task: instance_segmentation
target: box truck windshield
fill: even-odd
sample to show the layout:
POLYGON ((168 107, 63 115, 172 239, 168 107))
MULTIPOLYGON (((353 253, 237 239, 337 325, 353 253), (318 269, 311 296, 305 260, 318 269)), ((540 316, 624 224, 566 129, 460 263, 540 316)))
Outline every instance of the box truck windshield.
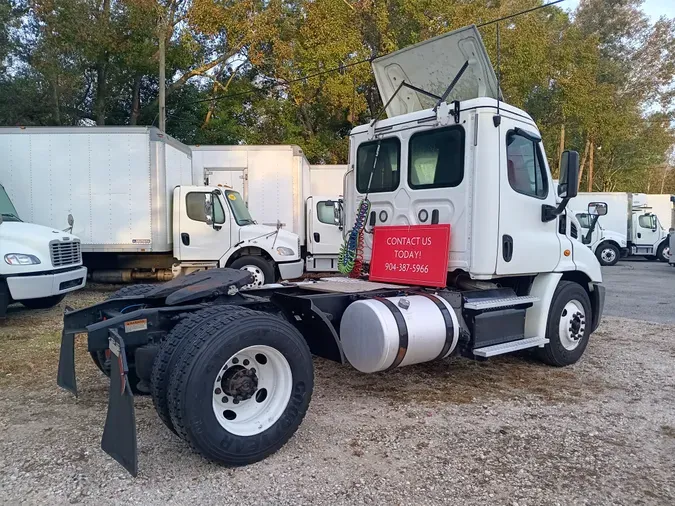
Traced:
POLYGON ((223 193, 225 193, 227 200, 236 223, 240 226, 254 224, 254 221, 250 214, 242 197, 237 191, 227 190, 223 193))
POLYGON ((0 212, 3 221, 21 221, 18 216, 17 212, 13 204, 5 190, 4 187, 0 186, 0 212))

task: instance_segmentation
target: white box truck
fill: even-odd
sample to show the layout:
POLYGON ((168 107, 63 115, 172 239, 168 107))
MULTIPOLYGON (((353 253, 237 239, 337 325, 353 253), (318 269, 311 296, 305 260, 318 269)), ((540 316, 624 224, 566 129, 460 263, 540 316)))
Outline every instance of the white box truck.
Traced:
POLYGON ((582 229, 581 233, 583 241, 597 256, 601 264, 607 266, 616 264, 621 257, 640 256, 667 262, 670 256, 669 252, 668 229, 664 228, 657 216, 648 205, 648 200, 645 194, 619 192, 584 192, 577 195, 569 204, 580 224, 582 229), (607 215, 600 217, 595 227, 591 228, 592 221, 586 210, 591 202, 602 202, 607 204, 607 215))
POLYGON ((264 146, 234 145, 191 146, 193 175, 195 181, 203 179, 204 184, 234 189, 241 194, 251 214, 265 226, 278 226, 299 236, 306 272, 336 272, 338 253, 343 241, 336 208, 340 199, 345 166, 312 168, 300 148, 292 145, 264 146))
MULTIPOLYGON (((44 309, 52 307, 62 301, 66 294, 85 286, 87 275, 87 269, 83 267, 79 239, 70 233, 23 221, 4 187, 0 183, 0 318, 5 316, 8 305, 14 302, 19 302, 31 309, 44 309)), ((10 178, 4 178, 7 183, 13 182, 10 178)))
POLYGON ((9 194, 17 205, 19 214, 34 223, 62 229, 69 214, 74 218, 73 233, 80 237, 85 265, 89 267, 92 279, 97 281, 124 282, 140 279, 168 279, 182 273, 206 268, 229 266, 247 269, 254 273, 256 284, 270 283, 279 278, 288 279, 300 276, 302 271, 298 236, 285 230, 256 224, 243 203, 241 195, 234 190, 204 187, 203 181, 193 184, 191 149, 153 127, 30 127, 26 128, 0 128, 0 147, 6 155, 0 173, 9 194))

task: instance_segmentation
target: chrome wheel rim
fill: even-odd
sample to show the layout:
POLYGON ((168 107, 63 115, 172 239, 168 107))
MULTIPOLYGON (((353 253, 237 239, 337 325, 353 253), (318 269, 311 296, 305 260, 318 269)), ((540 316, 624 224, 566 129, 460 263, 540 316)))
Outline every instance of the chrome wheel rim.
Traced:
POLYGON ((583 339, 585 334, 586 324, 586 317, 583 305, 578 300, 573 299, 566 304, 561 312, 559 324, 559 338, 562 345, 566 350, 571 351, 577 348, 583 339))
POLYGON ((608 263, 612 263, 616 258, 616 253, 614 249, 610 248, 606 248, 602 250, 601 255, 603 262, 608 263))
POLYGON ((251 288, 263 286, 265 283, 265 277, 264 273, 260 267, 253 265, 245 265, 239 270, 245 270, 251 273, 253 277, 252 283, 246 285, 242 288, 251 288))
POLYGON ((283 414, 290 400, 292 389, 292 372, 289 364, 283 354, 274 348, 264 345, 254 345, 241 350, 232 356, 217 373, 212 389, 212 406, 215 417, 221 426, 230 433, 240 436, 251 436, 259 434, 270 428, 283 414))

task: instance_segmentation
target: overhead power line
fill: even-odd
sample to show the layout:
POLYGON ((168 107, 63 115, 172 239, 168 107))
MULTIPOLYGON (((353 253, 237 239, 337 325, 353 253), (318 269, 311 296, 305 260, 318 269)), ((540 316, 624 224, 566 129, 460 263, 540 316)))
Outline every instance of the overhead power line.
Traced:
MULTIPOLYGON (((206 98, 185 103, 184 105, 189 105, 207 102, 218 101, 268 91, 278 86, 285 86, 335 72, 343 71, 348 68, 371 62, 377 57, 384 56, 391 53, 385 53, 383 54, 374 56, 338 66, 322 70, 293 79, 273 82, 251 90, 206 98)), ((487 26, 519 16, 526 14, 564 2, 565 0, 554 0, 554 1, 508 15, 476 25, 479 28, 487 26)))

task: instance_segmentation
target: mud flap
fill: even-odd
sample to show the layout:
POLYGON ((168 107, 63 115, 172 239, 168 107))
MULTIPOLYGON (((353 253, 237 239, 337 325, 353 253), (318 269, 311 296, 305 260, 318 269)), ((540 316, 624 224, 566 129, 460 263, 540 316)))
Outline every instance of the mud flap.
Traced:
POLYGON ((130 385, 127 379, 128 367, 124 340, 115 329, 109 329, 109 347, 111 352, 117 359, 118 368, 114 366, 114 358, 111 369, 108 408, 101 446, 104 451, 124 467, 133 477, 137 477, 138 467, 137 439, 133 396, 130 385))
POLYGON ((75 367, 74 360, 74 343, 76 334, 72 332, 68 332, 64 329, 62 332, 62 336, 57 376, 57 385, 71 392, 77 397, 77 391, 75 367))

